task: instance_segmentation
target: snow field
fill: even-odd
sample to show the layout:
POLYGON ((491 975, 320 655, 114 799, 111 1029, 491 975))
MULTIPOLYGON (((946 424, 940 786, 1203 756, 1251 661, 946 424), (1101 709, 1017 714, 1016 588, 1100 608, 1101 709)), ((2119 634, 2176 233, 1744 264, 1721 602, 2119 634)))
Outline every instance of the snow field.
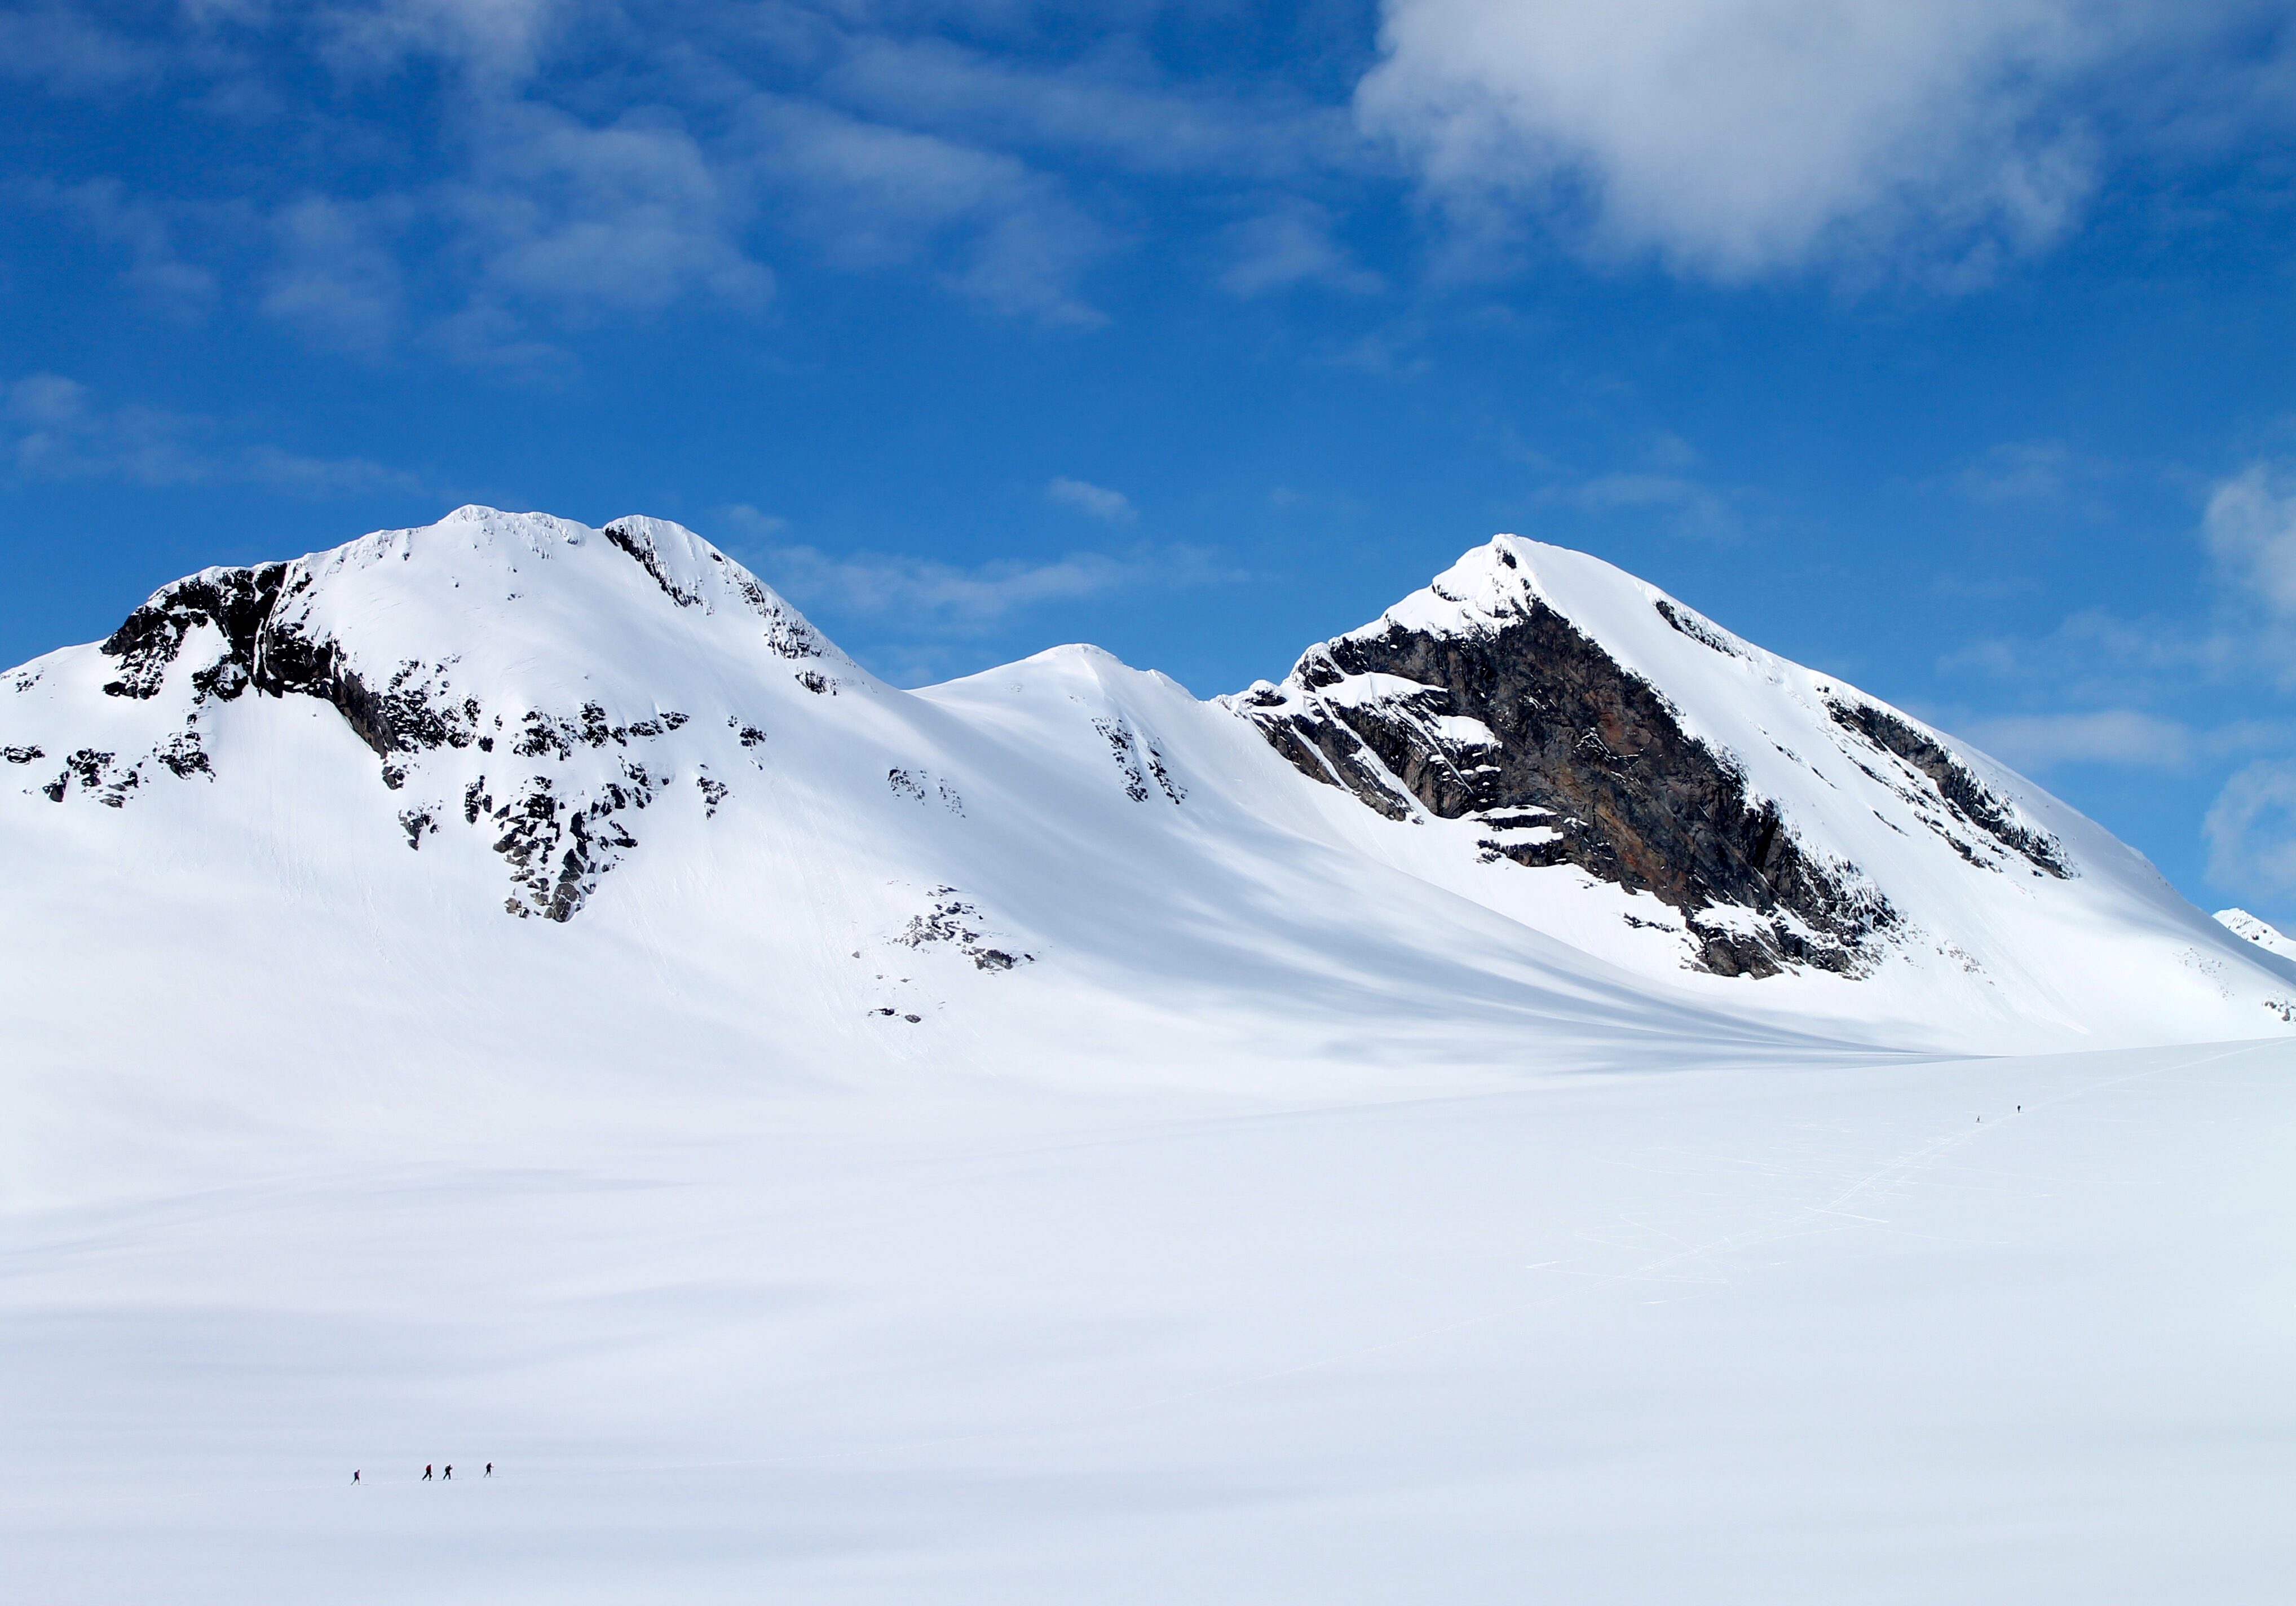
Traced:
MULTIPOLYGON (((0 682, 0 1548, 11 1595, 40 1602, 2261 1602, 2284 1596, 2288 1469, 2295 1041, 2238 1042, 2285 1026, 2296 965, 2200 915, 2101 829, 1977 755, 1969 760, 2080 864, 2069 880, 2002 876, 1836 795, 1931 807, 1821 749, 1833 684, 1710 628, 1666 626, 1647 586, 1590 560, 1502 537, 1530 578, 1820 836, 1857 855, 1925 930, 1868 979, 1685 972, 1677 940, 1625 922, 1655 905, 1569 869, 1483 863, 1468 822, 1394 823, 1294 771, 1232 710, 1078 646, 914 694, 877 682, 689 531, 466 511, 303 560, 287 648, 321 646, 443 728, 381 755, 316 692, 201 698, 231 643, 201 625, 141 699, 105 693, 122 660, 69 648, 0 682), (547 917, 564 836, 528 873, 504 847, 542 791, 564 819, 619 789, 572 918, 547 917), (194 727, 210 770, 161 765, 194 727)), ((1498 543, 1404 605, 1451 619, 1498 543)))
POLYGON ((2278 1600, 2286 1575, 2296 1217, 2283 1158, 2296 1127, 2296 1049, 2258 1044, 2023 1060, 1539 1077, 1516 1088, 1331 1102, 1062 1097, 1024 1088, 798 1097, 678 1131, 485 1134, 478 1153, 408 1162, 379 1151, 106 1202, 12 1212, 0 1285, 5 1547, 29 1600, 1382 1602, 1431 1599, 2114 1602, 2278 1600), (422 1464, 451 1461, 455 1487, 417 1486, 422 1464))

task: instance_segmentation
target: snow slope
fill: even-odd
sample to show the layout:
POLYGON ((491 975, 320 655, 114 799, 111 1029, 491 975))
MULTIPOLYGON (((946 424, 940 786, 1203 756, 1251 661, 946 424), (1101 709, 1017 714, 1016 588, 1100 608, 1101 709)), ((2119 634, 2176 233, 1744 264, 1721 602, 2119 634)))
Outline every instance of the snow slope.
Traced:
POLYGON ((2267 952, 2284 959, 2296 960, 2296 941, 2268 922, 2238 907, 2218 911, 2213 918, 2235 935, 2257 945, 2267 952))
POLYGON ((1281 686, 1264 683, 1230 701, 1288 751, 1300 770, 1372 805, 1343 816, 1359 848, 1654 979, 1700 963, 1766 976, 1757 991, 1788 996, 1806 1020, 1885 1022, 1893 1040, 1938 1042, 1948 1019, 1959 1046, 2003 1048, 2247 1035, 2286 1028, 2291 973, 2238 951, 2133 849, 1997 762, 1838 680, 1763 651, 1647 584, 1584 553, 1500 536, 1369 625, 1311 650, 1281 686))
MULTIPOLYGON (((1392 616, 1468 631, 1505 603, 1494 584, 1534 585, 1674 701, 1695 737, 1731 754, 1810 856, 1849 863, 1897 913, 1862 977, 1802 966, 1757 981, 1687 969, 1676 912, 1568 864, 1536 869, 1480 851, 1473 823, 1382 816, 1287 764, 1252 720, 1088 648, 1070 648, 915 694, 872 677, 742 568, 676 525, 633 518, 595 531, 559 519, 466 508, 426 529, 381 533, 286 564, 207 572, 162 592, 103 646, 66 649, 9 673, 0 691, 1 852, 27 870, 11 891, 6 1002, 29 1040, 96 1069, 143 1061, 201 1019, 237 1063, 267 1057, 274 1023, 211 1007, 248 989, 330 999, 391 1077, 587 1045, 640 1059, 668 1019, 713 1062, 767 1061, 801 1078, 926 1062, 1035 1075, 1051 1059, 1161 1045, 1154 1074, 1323 1082, 1354 1067, 1631 1063, 1652 1050, 1709 1056, 1821 1053, 1845 1043, 1939 1052, 2210 1039, 2283 1028, 2292 972, 2190 908, 2137 856, 2058 802, 1972 753, 1964 761, 2068 866, 2047 876, 1846 750, 1821 709, 1850 691, 1724 636, 1668 627, 1638 582, 1581 556, 1502 537, 1392 616), (55 1006, 96 970, 133 993, 98 1023, 55 1006)), ((281 1101, 321 1096, 299 1078, 281 1101)))

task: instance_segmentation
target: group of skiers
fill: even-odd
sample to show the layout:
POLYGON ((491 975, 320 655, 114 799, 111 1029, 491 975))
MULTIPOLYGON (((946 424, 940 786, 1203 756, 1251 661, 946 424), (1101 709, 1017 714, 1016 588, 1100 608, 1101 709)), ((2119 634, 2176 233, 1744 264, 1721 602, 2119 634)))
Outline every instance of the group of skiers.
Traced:
MULTIPOLYGON (((424 1481, 433 1480, 434 1476, 434 1463, 426 1463, 420 1480, 424 1481)), ((453 1470, 451 1463, 444 1466, 443 1476, 438 1480, 451 1481, 453 1470)), ((363 1487, 361 1470, 355 1469, 351 1480, 352 1485, 363 1487)), ((491 1478, 494 1474, 493 1463, 488 1462, 484 1464, 483 1477, 491 1478)))

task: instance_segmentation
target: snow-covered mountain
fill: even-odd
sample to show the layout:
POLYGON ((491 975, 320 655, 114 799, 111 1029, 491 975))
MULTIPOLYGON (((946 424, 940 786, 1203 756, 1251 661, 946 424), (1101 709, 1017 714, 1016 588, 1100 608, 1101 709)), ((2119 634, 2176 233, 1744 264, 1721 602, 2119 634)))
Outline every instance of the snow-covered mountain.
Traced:
POLYGON ((464 507, 429 528, 382 532, 290 562, 206 570, 160 590, 102 643, 52 652, 0 681, 0 854, 17 869, 4 933, 10 1018, 76 1062, 118 1063, 198 1041, 207 1062, 275 1061, 316 1019, 357 1045, 356 1075, 448 1076, 514 1054, 775 1063, 805 1075, 920 1063, 1047 1075, 1085 1061, 1179 1077, 1330 1079, 1351 1064, 1608 1063, 1650 1054, 1787 1058, 1851 1044, 1984 1052, 2251 1037, 2288 1029, 2296 969, 2193 909, 2136 853, 2002 766, 1828 676, 1779 660, 1595 558, 1499 537, 1370 625, 1311 649, 1284 682, 1210 701, 1080 646, 912 693, 873 677, 744 568, 678 525, 633 517, 594 529, 553 517, 464 507), (100 1019, 84 1004, 89 973, 117 981, 100 1019))
POLYGON ((2291 1205, 2274 1134, 2296 1118, 2296 965, 2193 909, 2109 834, 1979 753, 1582 555, 1501 537, 1371 625, 1310 650, 1286 681, 1212 701, 1078 646, 914 693, 873 678, 743 569, 677 526, 462 511, 431 526, 166 586, 103 643, 59 651, 0 677, 0 1544, 20 1597, 63 1603, 175 1599, 187 1577, 242 1602, 466 1598, 854 1602, 1762 1599, 2276 1599, 2291 1205))
POLYGON ((2218 911, 2214 918, 2234 934, 2284 959, 2296 960, 2296 941, 2278 928, 2245 910, 2235 907, 2218 911))

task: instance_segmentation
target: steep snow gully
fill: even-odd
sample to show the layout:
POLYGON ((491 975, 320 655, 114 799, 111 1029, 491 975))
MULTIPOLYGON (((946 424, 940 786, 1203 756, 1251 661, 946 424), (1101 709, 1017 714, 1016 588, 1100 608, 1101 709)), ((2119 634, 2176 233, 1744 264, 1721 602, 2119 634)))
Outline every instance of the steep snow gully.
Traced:
POLYGON ((656 970, 740 970, 716 1002, 794 1048, 811 1032, 957 1012, 1001 1033, 1066 1014, 1158 1017, 1322 1053, 1327 1033, 1374 1057, 1395 1045, 1397 1011, 1440 1020, 1439 1053, 1604 1057, 1617 1040, 2000 1051, 2224 1038, 2287 1028, 2296 971, 2190 907, 2138 856, 2030 782, 1855 688, 1767 653, 1597 559, 1499 536, 1371 624, 1309 649, 1286 680, 1201 703, 1168 680, 1078 646, 913 693, 871 676, 742 566, 675 523, 628 517, 603 528, 474 507, 288 562, 206 570, 160 591, 103 643, 35 660, 0 682, 5 841, 65 907, 101 882, 174 969, 216 960, 167 949, 215 893, 360 913, 427 952, 460 946, 455 973, 565 962, 472 921, 478 908, 642 938, 656 970))

